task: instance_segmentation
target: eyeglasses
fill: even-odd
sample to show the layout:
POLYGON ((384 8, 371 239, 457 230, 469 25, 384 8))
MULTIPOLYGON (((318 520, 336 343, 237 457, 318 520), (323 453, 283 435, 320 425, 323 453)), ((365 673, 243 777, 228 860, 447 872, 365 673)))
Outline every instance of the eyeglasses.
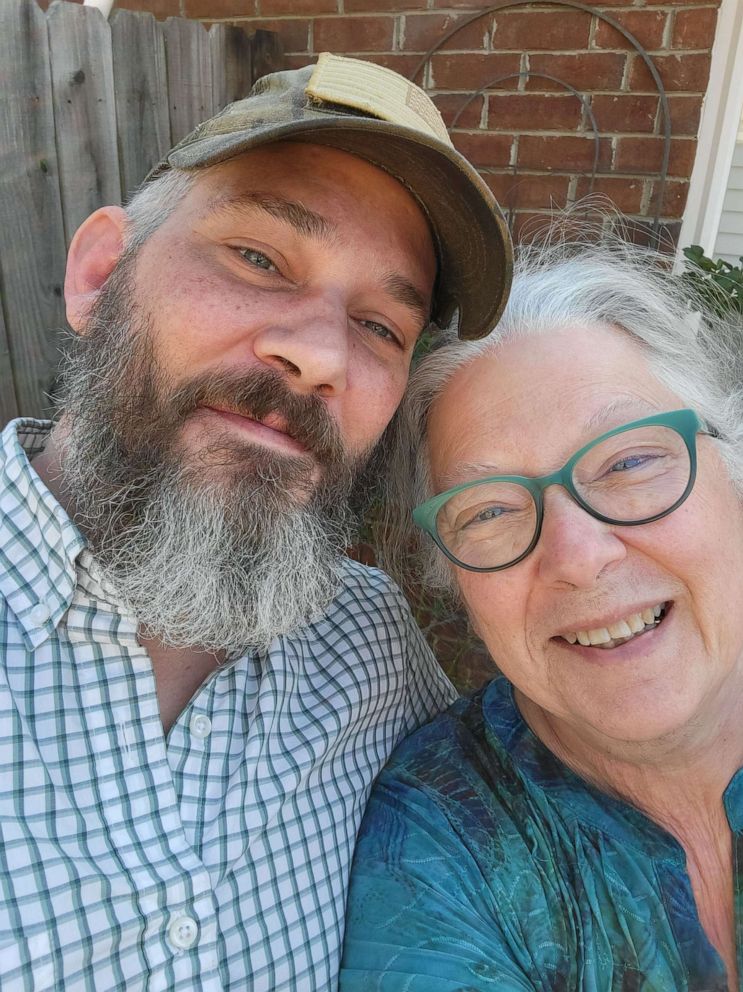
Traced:
POLYGON ((537 478, 503 475, 463 483, 428 500, 413 510, 413 522, 430 535, 444 554, 457 565, 477 573, 502 570, 520 562, 533 550, 539 540, 544 514, 544 490, 553 485, 563 486, 578 505, 596 519, 615 525, 634 526, 658 520, 680 507, 692 490, 696 474, 696 434, 719 437, 715 431, 705 428, 694 410, 684 409, 636 420, 607 432, 580 449, 556 472, 537 478))

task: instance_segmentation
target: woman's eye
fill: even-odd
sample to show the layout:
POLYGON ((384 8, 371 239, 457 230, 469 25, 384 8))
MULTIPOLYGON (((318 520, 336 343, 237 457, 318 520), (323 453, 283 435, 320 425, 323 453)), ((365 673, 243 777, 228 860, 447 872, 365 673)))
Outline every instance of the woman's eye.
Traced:
POLYGON ((609 473, 622 473, 640 467, 651 467, 662 464, 663 454, 650 452, 648 453, 639 453, 622 456, 612 463, 609 469, 609 473))
POLYGON ((627 456, 613 463, 610 470, 612 472, 621 472, 636 467, 642 463, 643 459, 638 456, 627 456))
POLYGON ((492 505, 475 512, 471 512, 464 524, 465 527, 483 523, 487 523, 497 519, 509 512, 507 507, 496 505, 492 505))
POLYGON ((269 257, 261 251, 250 248, 239 248, 238 252, 248 263, 257 268, 260 268, 266 271, 277 271, 276 267, 269 257))

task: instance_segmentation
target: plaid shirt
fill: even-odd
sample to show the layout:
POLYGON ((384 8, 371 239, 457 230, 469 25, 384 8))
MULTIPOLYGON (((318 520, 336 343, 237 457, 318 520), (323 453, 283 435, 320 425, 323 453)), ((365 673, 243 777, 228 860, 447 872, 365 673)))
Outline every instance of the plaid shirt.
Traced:
POLYGON ((167 735, 163 734, 150 658, 137 641, 137 620, 121 609, 74 525, 28 464, 42 448, 49 424, 21 419, 8 425, 0 437, 0 983, 3 992, 55 989, 70 992, 269 990, 318 992, 336 987, 347 877, 355 835, 372 780, 399 739, 448 703, 454 694, 423 641, 398 590, 383 573, 348 562, 345 584, 324 618, 293 636, 276 640, 266 654, 250 653, 216 671, 200 688, 167 735))

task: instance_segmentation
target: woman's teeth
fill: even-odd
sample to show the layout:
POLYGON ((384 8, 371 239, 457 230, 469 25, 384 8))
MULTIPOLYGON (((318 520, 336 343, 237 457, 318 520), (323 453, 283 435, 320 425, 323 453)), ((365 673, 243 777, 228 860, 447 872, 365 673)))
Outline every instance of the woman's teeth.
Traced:
POLYGON ((633 614, 607 627, 570 632, 560 635, 571 644, 578 643, 585 646, 595 646, 608 649, 624 643, 638 635, 642 634, 658 625, 663 617, 667 603, 662 603, 654 607, 645 609, 638 613, 633 614))

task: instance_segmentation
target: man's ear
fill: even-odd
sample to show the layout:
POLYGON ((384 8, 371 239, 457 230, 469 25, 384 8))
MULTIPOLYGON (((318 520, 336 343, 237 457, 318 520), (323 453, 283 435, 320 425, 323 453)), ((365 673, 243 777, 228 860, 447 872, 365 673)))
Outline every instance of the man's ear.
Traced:
POLYGON ((69 324, 76 333, 84 334, 90 309, 97 300, 101 289, 116 265, 124 249, 124 235, 128 220, 126 213, 121 207, 107 206, 97 210, 85 220, 74 235, 68 254, 65 282, 66 313, 69 324))

